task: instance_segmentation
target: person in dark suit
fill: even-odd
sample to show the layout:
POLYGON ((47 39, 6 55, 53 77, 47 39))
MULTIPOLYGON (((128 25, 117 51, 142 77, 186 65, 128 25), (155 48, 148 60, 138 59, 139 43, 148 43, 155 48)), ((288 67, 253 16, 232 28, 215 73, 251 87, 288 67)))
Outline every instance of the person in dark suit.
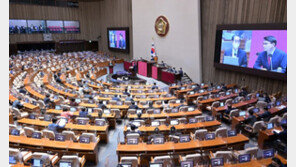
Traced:
POLYGON ((253 68, 258 69, 270 71, 276 71, 281 73, 285 73, 286 72, 287 64, 287 54, 283 51, 277 48, 276 47, 277 41, 275 37, 273 36, 268 36, 264 37, 263 45, 264 51, 259 53, 256 61, 253 67, 253 68))
POLYGON ((119 48, 121 49, 125 49, 126 47, 126 43, 124 39, 123 38, 122 34, 120 34, 119 37, 120 37, 119 44, 119 48))
POLYGON ((247 67, 247 55, 245 51, 239 48, 240 44, 240 37, 236 35, 235 34, 232 38, 232 48, 227 49, 224 53, 224 57, 226 56, 237 57, 238 59, 238 66, 245 67, 247 67))

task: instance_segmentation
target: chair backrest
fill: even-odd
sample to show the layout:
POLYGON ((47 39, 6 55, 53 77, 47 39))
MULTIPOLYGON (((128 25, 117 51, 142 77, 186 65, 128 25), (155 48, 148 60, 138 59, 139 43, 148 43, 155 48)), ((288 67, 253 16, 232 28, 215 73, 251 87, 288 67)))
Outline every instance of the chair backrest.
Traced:
POLYGON ((138 138, 139 140, 140 136, 139 133, 128 133, 126 136, 127 140, 129 138, 138 138))
POLYGON ((193 160, 194 164, 198 164, 199 165, 203 163, 204 161, 203 156, 202 158, 201 154, 197 153, 195 154, 190 154, 185 156, 185 160, 187 161, 188 160, 193 160))
POLYGON ((136 157, 121 157, 120 161, 122 162, 120 163, 126 163, 124 162, 132 163, 132 167, 140 165, 138 163, 138 158, 136 157))
POLYGON ((170 100, 169 99, 169 104, 175 104, 176 102, 176 100, 174 99, 170 100))
POLYGON ((207 133, 208 132, 207 129, 199 129, 197 130, 196 130, 194 135, 195 139, 202 140, 206 139, 205 138, 205 136, 207 133))
POLYGON ((220 103, 219 101, 214 101, 216 102, 213 102, 211 106, 212 108, 216 108, 219 107, 220 103))
POLYGON ((238 102, 244 101, 246 99, 242 96, 238 96, 240 97, 237 97, 238 102))
POLYGON ((252 106, 247 108, 247 112, 250 113, 248 112, 252 110, 256 107, 252 106))
POLYGON ((260 131, 258 130, 260 130, 264 127, 265 127, 264 121, 256 121, 253 126, 253 133, 256 133, 260 131))
POLYGON ((108 102, 112 105, 116 105, 117 103, 117 101, 115 100, 111 100, 108 102))
POLYGON ((214 97, 215 99, 215 94, 211 94, 210 96, 209 94, 209 98, 213 99, 214 97))
POLYGON ((272 123, 277 126, 279 125, 279 121, 280 117, 277 115, 271 118, 270 119, 268 122, 268 123, 272 123))
POLYGON ((258 147, 250 147, 245 149, 245 154, 250 154, 252 158, 253 157, 257 158, 258 147))
POLYGON ((21 115, 21 113, 19 109, 13 107, 12 110, 14 114, 18 117, 22 116, 21 115))
POLYGON ((34 128, 28 127, 24 127, 24 131, 26 136, 28 137, 32 137, 33 131, 34 133, 34 128))
POLYGON ((136 114, 136 109, 128 109, 127 112, 127 114, 136 114))
POLYGON ((17 126, 13 124, 9 124, 9 135, 13 129, 17 129, 17 126))
POLYGON ((62 134, 65 135, 65 140, 76 141, 76 137, 74 132, 72 131, 63 131, 62 134))
POLYGON ((159 101, 155 101, 156 106, 157 105, 161 105, 162 103, 162 101, 158 100, 159 101))
POLYGON ((116 118, 120 118, 121 117, 121 113, 119 109, 111 109, 111 114, 113 112, 114 113, 116 118))
POLYGON ((238 117, 239 115, 239 109, 233 109, 235 110, 231 110, 229 116, 231 120, 232 118, 233 117, 238 117))
POLYGON ((42 131, 43 137, 46 138, 51 139, 49 140, 54 140, 55 139, 55 135, 53 131, 45 129, 43 130, 42 131))
POLYGON ((140 101, 140 105, 147 105, 149 103, 146 101, 140 101))
POLYGON ((262 101, 258 101, 256 104, 256 107, 260 108, 264 109, 263 108, 267 107, 267 102, 262 101))
POLYGON ((218 152, 214 153, 214 157, 217 158, 223 158, 224 159, 224 163, 232 161, 233 157, 233 155, 232 151, 216 151, 218 152))
POLYGON ((50 165, 50 157, 47 153, 35 152, 32 154, 32 159, 41 159, 43 161, 43 165, 45 166, 50 165))
POLYGON ((38 100, 37 103, 41 109, 45 108, 45 104, 42 100, 38 100))
POLYGON ((225 103, 225 106, 229 105, 227 104, 232 104, 232 99, 227 99, 225 103))
POLYGON ((195 117, 197 120, 197 122, 205 122, 205 120, 206 116, 195 116, 195 117))
POLYGON ((220 97, 221 96, 225 96, 225 92, 219 92, 220 97))
POLYGON ((282 120, 287 120, 287 113, 284 113, 281 119, 282 120))
POLYGON ((89 137, 91 143, 92 142, 97 142, 96 135, 93 133, 83 133, 79 136, 82 137, 82 136, 85 137, 89 137))
POLYGON ((131 106, 131 101, 125 101, 124 104, 129 106, 130 104, 131 106))
POLYGON ((154 109, 147 109, 146 112, 148 114, 153 114, 154 113, 154 109))
POLYGON ((9 148, 9 156, 11 156, 15 157, 15 158, 17 162, 22 162, 23 160, 22 155, 19 149, 13 148, 9 148))
POLYGON ((154 162, 162 162, 164 167, 169 167, 173 165, 173 164, 172 160, 170 156, 166 155, 167 156, 158 156, 154 157, 154 162))
POLYGON ((188 123, 187 122, 187 119, 183 117, 181 118, 177 118, 179 122, 179 123, 184 124, 188 123))
POLYGON ((227 128, 226 127, 222 127, 217 129, 216 128, 215 135, 217 137, 227 137, 227 128))
POLYGON ((62 156, 62 157, 60 161, 72 162, 70 163, 72 163, 72 166, 70 167, 80 167, 80 163, 79 158, 77 155, 66 155, 62 156))
POLYGON ((183 106, 179 108, 179 111, 183 112, 186 111, 184 112, 188 111, 188 106, 183 106))

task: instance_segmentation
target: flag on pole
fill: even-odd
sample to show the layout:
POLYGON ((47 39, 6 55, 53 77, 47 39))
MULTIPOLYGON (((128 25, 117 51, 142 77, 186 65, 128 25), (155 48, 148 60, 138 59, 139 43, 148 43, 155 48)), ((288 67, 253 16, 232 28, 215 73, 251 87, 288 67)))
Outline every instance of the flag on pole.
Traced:
POLYGON ((151 56, 155 57, 156 56, 155 51, 154 43, 152 43, 151 50, 151 56))

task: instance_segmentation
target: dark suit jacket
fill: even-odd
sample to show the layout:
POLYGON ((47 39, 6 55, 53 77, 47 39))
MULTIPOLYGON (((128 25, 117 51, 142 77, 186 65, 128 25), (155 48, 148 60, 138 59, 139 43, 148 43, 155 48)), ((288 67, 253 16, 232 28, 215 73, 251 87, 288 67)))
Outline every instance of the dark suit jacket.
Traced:
POLYGON ((125 40, 119 40, 119 48, 123 48, 122 49, 126 47, 125 40))
MULTIPOLYGON (((238 62, 239 66, 243 67, 247 67, 247 55, 245 51, 239 48, 238 49, 237 55, 238 59, 238 62)), ((224 55, 225 56, 232 56, 232 49, 234 48, 229 48, 231 49, 225 50, 224 55)))
POLYGON ((268 66, 267 53, 268 52, 264 51, 260 53, 259 54, 253 68, 258 69, 260 69, 262 65, 263 68, 265 68, 269 71, 271 70, 276 70, 279 67, 283 68, 281 72, 284 73, 286 72, 287 62, 287 54, 283 51, 276 48, 272 56, 272 60, 271 65, 272 63, 272 69, 271 68, 271 66, 268 66))

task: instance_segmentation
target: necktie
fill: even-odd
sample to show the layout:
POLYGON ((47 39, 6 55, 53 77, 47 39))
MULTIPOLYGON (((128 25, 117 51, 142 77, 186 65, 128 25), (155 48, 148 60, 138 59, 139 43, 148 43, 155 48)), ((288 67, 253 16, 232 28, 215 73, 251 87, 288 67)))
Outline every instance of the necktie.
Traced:
POLYGON ((268 67, 271 67, 271 56, 273 55, 269 54, 267 58, 268 62, 268 67))

